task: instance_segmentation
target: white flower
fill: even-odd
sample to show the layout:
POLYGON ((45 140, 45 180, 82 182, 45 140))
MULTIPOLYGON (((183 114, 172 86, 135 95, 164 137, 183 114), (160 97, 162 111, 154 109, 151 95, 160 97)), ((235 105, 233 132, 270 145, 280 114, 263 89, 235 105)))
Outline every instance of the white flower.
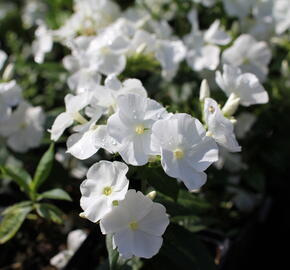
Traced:
POLYGON ((45 118, 44 114, 41 107, 33 107, 29 104, 27 102, 23 101, 18 107, 11 115, 8 119, 2 122, 0 129, 0 134, 7 138, 7 143, 10 148, 17 152, 26 152, 30 148, 37 147, 40 143, 43 136, 43 126, 45 118))
POLYGON ((152 200, 143 195, 141 192, 129 189, 124 200, 119 202, 119 205, 113 208, 111 212, 106 215, 100 222, 101 230, 103 234, 113 234, 113 243, 117 248, 122 257, 127 258, 134 256, 146 258, 150 258, 156 254, 157 254, 162 245, 163 240, 162 235, 165 231, 169 223, 169 219, 166 213, 165 207, 161 204, 152 202, 152 200))
POLYGON ((216 2, 216 0, 193 0, 193 2, 202 4, 203 5, 207 7, 212 7, 216 2))
POLYGON ((78 229, 73 231, 72 231, 68 234, 67 241, 67 249, 64 250, 60 252, 52 258, 51 257, 50 264, 52 265, 59 269, 62 269, 68 262, 87 237, 87 233, 83 230, 78 229))
POLYGON ((62 134, 63 134, 64 130, 72 125, 74 121, 76 121, 82 124, 86 123, 87 122, 82 116, 79 112, 81 110, 90 103, 90 94, 85 92, 76 96, 74 96, 70 94, 66 95, 65 100, 66 112, 64 112, 57 116, 57 117, 54 122, 50 131, 52 140, 57 141, 62 134))
POLYGON ((220 59, 220 49, 217 45, 224 45, 228 44, 231 40, 230 36, 220 27, 220 21, 218 20, 214 21, 207 31, 200 31, 198 20, 197 12, 194 8, 188 15, 188 18, 192 25, 192 29, 191 33, 185 36, 185 44, 187 45, 188 49, 187 57, 186 57, 188 65, 195 71, 200 71, 206 69, 211 70, 215 70, 219 64, 220 59))
POLYGON ((147 97, 147 92, 143 86, 141 81, 137 79, 128 79, 122 82, 121 83, 115 75, 109 75, 105 81, 105 86, 100 86, 96 87, 93 96, 92 100, 90 104, 92 108, 96 108, 101 107, 108 111, 106 113, 110 114, 116 110, 117 103, 117 98, 121 95, 130 94, 128 93, 137 94, 141 96, 147 97))
POLYGON ((34 60, 35 62, 40 64, 43 63, 44 59, 46 53, 50 52, 52 49, 53 44, 53 40, 51 32, 49 31, 44 23, 41 23, 35 32, 36 39, 33 43, 32 45, 32 49, 34 56, 34 60))
POLYGON ((175 76, 179 66, 180 62, 185 59, 186 53, 186 48, 183 43, 183 42, 179 40, 177 41, 173 41, 161 40, 157 42, 156 54, 156 58, 160 63, 162 67, 162 75, 166 78, 170 80, 171 79, 175 76))
POLYGON ((231 121, 224 117, 216 101, 210 98, 206 98, 204 105, 204 116, 208 129, 208 133, 213 137, 216 142, 232 152, 237 152, 241 151, 241 148, 236 140, 234 132, 234 127, 231 121))
POLYGON ((2 120, 6 118, 9 114, 11 110, 11 107, 16 105, 20 102, 21 98, 21 92, 22 92, 21 88, 17 85, 16 81, 12 80, 14 81, 0 83, 0 120, 2 120))
POLYGON ((247 16, 250 12, 251 11, 251 7, 254 1, 250 0, 223 0, 223 3, 226 11, 228 15, 232 16, 236 16, 242 19, 243 18, 247 16))
POLYGON ((7 58, 7 55, 4 51, 0 50, 0 70, 1 70, 7 58))
POLYGON ((268 65, 271 59, 271 52, 266 42, 261 41, 259 42, 253 37, 247 34, 243 34, 237 38, 232 46, 224 51, 222 55, 223 62, 226 64, 241 68, 242 72, 247 72, 255 74, 260 80, 261 82, 265 81, 268 70, 268 65))
POLYGON ((92 66, 101 73, 105 75, 115 74, 119 74, 125 69, 126 65, 126 58, 125 53, 129 50, 130 42, 129 38, 112 25, 107 28, 100 34, 93 39, 90 44, 88 48, 88 53, 91 57, 90 61, 92 66))
POLYGON ((152 128, 152 151, 161 155, 161 163, 164 170, 169 176, 176 178, 184 182, 184 183, 189 190, 194 190, 200 188, 206 181, 207 176, 204 172, 210 165, 218 159, 218 149, 214 140, 210 137, 206 136, 206 131, 200 122, 196 119, 187 114, 180 113, 172 116, 168 119, 157 121, 152 128))
POLYGON ((118 201, 124 199, 126 193, 128 189, 129 182, 126 176, 128 169, 127 165, 121 162, 116 161, 112 162, 106 161, 100 161, 92 166, 88 171, 87 175, 87 179, 83 181, 80 187, 82 195, 80 202, 81 207, 84 211, 84 216, 93 222, 97 222, 101 219, 113 209, 115 204, 118 204, 118 201))
POLYGON ((112 1, 108 0, 74 0, 74 8, 75 12, 73 14, 65 23, 60 29, 54 31, 54 36, 64 42, 64 43, 78 35, 89 36, 97 34, 114 21, 119 17, 120 11, 118 5, 112 1))
POLYGON ((147 164, 150 153, 151 129, 154 122, 161 118, 166 114, 166 110, 157 102, 148 98, 134 94, 128 94, 117 97, 117 101, 118 109, 116 113, 111 116, 108 120, 108 134, 115 139, 122 147, 119 152, 125 162, 134 165, 142 165, 147 164))
POLYGON ((287 0, 275 0, 274 3, 273 16, 276 22, 276 32, 277 34, 281 34, 286 31, 290 29, 290 2, 287 0))
POLYGON ((82 160, 89 158, 97 152, 101 146, 97 144, 98 130, 99 132, 98 127, 96 123, 102 115, 102 110, 100 110, 90 121, 86 123, 76 127, 73 129, 78 132, 76 133, 75 133, 68 137, 67 142, 67 148, 68 148, 67 152, 71 154, 75 157, 82 160))
POLYGON ((92 67, 91 62, 92 57, 88 52, 88 48, 93 38, 91 37, 81 36, 74 39, 69 45, 72 50, 72 55, 66 56, 63 60, 64 67, 72 73, 69 77, 67 82, 70 89, 77 93, 81 93, 85 91, 92 91, 100 83, 101 77, 96 67, 92 67))
POLYGON ((264 88, 260 83, 258 78, 254 74, 248 73, 243 73, 239 68, 232 66, 224 65, 223 70, 223 74, 219 71, 216 72, 216 81, 220 88, 225 92, 228 97, 233 93, 240 98, 240 103, 244 106, 248 106, 256 104, 263 104, 268 102, 269 98, 267 93, 264 88))

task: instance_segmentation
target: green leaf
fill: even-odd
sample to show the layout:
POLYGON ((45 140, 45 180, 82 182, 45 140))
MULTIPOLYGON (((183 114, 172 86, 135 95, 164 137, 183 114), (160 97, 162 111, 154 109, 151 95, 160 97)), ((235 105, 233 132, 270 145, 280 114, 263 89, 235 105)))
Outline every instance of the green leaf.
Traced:
POLYGON ((34 191, 38 191, 37 190, 45 181, 48 177, 51 171, 54 159, 54 144, 52 143, 49 148, 46 152, 42 157, 37 167, 33 180, 33 187, 34 191))
POLYGON ((32 206, 21 206, 18 203, 18 207, 14 206, 10 207, 9 206, 10 210, 6 212, 3 219, 0 224, 0 244, 2 244, 6 242, 12 238, 17 232, 23 223, 26 217, 30 212, 32 210, 32 206), (13 212, 12 210, 13 207, 13 212))
POLYGON ((47 191, 43 193, 39 194, 38 199, 38 200, 45 199, 50 199, 63 200, 72 201, 72 200, 69 194, 63 190, 61 189, 54 189, 47 191))
POLYGON ((213 257, 209 253, 209 252, 202 242, 198 239, 194 233, 190 232, 177 224, 171 223, 167 229, 164 236, 164 243, 162 248, 160 251, 160 256, 165 257, 168 262, 171 263, 173 268, 174 266, 179 269, 187 269, 190 264, 190 269, 211 270, 215 270, 216 268, 213 257))
POLYGON ((32 202, 30 201, 23 201, 19 203, 17 203, 9 207, 5 208, 5 210, 0 214, 3 216, 14 212, 15 211, 16 211, 21 208, 32 207, 32 202))
POLYGON ((1 173, 2 175, 10 178, 17 183, 21 190, 29 194, 31 182, 32 182, 31 177, 24 169, 18 167, 6 166, 2 166, 0 167, 1 173))
POLYGON ((108 253, 110 269, 111 270, 117 269, 118 263, 119 254, 117 250, 118 249, 113 249, 112 238, 112 234, 108 234, 106 237, 106 245, 108 253))
POLYGON ((57 207, 51 204, 45 203, 38 203, 40 204, 36 204, 36 210, 39 215, 40 216, 53 222, 58 224, 62 224, 63 222, 64 213, 57 207))

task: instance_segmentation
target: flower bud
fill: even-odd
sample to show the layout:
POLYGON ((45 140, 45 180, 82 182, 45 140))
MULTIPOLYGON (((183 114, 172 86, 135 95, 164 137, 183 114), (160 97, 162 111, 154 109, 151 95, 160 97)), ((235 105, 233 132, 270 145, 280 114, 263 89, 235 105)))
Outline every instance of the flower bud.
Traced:
POLYGON ((205 98, 210 97, 210 89, 208 83, 206 79, 204 79, 201 84, 200 88, 200 92, 199 99, 200 101, 204 101, 205 98))
POLYGON ((287 61, 287 60, 284 59, 282 62, 281 67, 281 73, 283 76, 284 77, 289 77, 289 72, 290 74, 289 69, 289 65, 287 61))
POLYGON ((157 194, 158 193, 154 190, 150 192, 145 196, 151 199, 152 200, 154 200, 157 194))
POLYGON ((82 211, 79 215, 79 217, 86 219, 85 213, 83 212, 82 211))
POLYGON ((14 72, 14 65, 13 63, 9 63, 5 69, 3 73, 3 80, 6 81, 10 81, 12 79, 14 72))
POLYGON ((240 96, 239 98, 235 93, 232 93, 229 97, 227 101, 224 106, 223 105, 222 111, 225 116, 231 116, 235 113, 238 108, 240 100, 240 96))

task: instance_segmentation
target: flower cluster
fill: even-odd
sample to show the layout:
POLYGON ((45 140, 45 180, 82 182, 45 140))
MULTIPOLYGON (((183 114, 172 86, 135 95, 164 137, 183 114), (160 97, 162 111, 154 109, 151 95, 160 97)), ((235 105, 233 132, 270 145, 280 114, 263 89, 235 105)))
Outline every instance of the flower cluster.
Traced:
MULTIPOLYGON (((14 151, 19 152, 26 152, 28 149, 36 147, 40 144, 43 134, 44 114, 41 107, 34 107, 22 98, 22 90, 15 80, 11 79, 13 71, 13 64, 9 63, 3 71, 2 80, 0 83, 0 136, 4 137, 8 146, 14 151)), ((0 50, 0 72, 3 67, 7 58, 6 53, 0 50)))

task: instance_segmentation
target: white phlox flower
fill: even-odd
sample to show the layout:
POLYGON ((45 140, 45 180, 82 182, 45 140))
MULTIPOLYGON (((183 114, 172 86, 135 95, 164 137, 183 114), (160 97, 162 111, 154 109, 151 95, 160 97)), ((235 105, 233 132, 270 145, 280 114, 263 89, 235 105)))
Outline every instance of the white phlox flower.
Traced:
POLYGON ((276 22, 276 28, 275 26, 276 32, 277 34, 281 34, 290 29, 290 2, 287 0, 275 0, 274 3, 273 16, 276 22))
POLYGON ((12 149, 17 152, 25 152, 29 149, 39 146, 40 143, 43 136, 43 126, 45 118, 43 111, 41 107, 33 107, 24 100, 11 115, 10 117, 1 123, 0 132, 1 135, 7 138, 7 145, 12 149))
POLYGON ((220 59, 220 49, 218 45, 227 45, 231 40, 230 36, 223 30, 221 29, 219 20, 214 21, 207 31, 200 31, 198 20, 197 12, 194 8, 188 15, 188 19, 191 23, 192 27, 191 33, 185 36, 184 40, 187 47, 188 47, 188 51, 186 59, 188 64, 192 69, 196 71, 200 71, 206 69, 211 70, 215 70, 219 64, 220 59))
POLYGON ((41 22, 35 32, 35 35, 36 39, 33 43, 32 46, 32 50, 34 57, 34 61, 39 64, 43 63, 45 55, 45 54, 49 53, 52 49, 53 44, 53 40, 52 33, 48 30, 46 25, 42 22, 41 22))
POLYGON ((251 12, 251 8, 254 1, 250 0, 223 0, 223 3, 226 13, 231 16, 235 16, 241 19, 245 17, 251 12))
POLYGON ((169 80, 173 78, 176 75, 180 62, 184 60, 186 55, 186 48, 182 41, 181 40, 173 41, 163 40, 161 40, 157 42, 156 55, 155 53, 156 58, 160 63, 162 67, 162 76, 169 80))
POLYGON ((22 91, 20 87, 20 86, 17 85, 16 81, 12 80, 13 81, 0 83, 0 121, 6 118, 10 115, 12 106, 16 106, 21 100, 21 96, 22 91))
POLYGON ((227 149, 231 152, 238 152, 242 150, 238 143, 235 136, 234 131, 234 127, 231 121, 224 116, 219 107, 216 101, 210 98, 206 98, 204 104, 204 117, 206 124, 208 128, 208 135, 212 136, 217 143, 221 145, 227 149))
POLYGON ((93 38, 91 37, 81 36, 74 39, 69 45, 72 50, 72 54, 67 56, 63 60, 63 64, 66 69, 71 72, 71 74, 67 81, 69 88, 77 93, 81 93, 87 91, 91 91, 100 83, 101 77, 99 73, 98 69, 91 64, 91 60, 92 56, 88 52, 88 48, 93 38))
POLYGON ((95 154, 99 149, 102 146, 98 144, 97 145, 97 141, 99 129, 96 123, 102 115, 102 110, 100 110, 90 121, 84 124, 74 127, 74 131, 76 131, 77 132, 68 137, 67 142, 67 152, 79 159, 83 160, 88 158, 95 154))
POLYGON ((86 106, 88 105, 91 99, 91 94, 87 92, 81 94, 74 96, 70 94, 66 95, 65 99, 65 103, 66 111, 57 116, 51 128, 52 129, 48 131, 51 133, 51 139, 55 141, 57 141, 63 133, 66 128, 70 127, 73 123, 75 121, 84 125, 87 121, 79 112, 86 106))
POLYGON ((100 73, 106 75, 115 74, 119 74, 125 69, 126 65, 126 59, 125 52, 129 49, 130 43, 129 38, 124 35, 116 30, 112 25, 106 29, 100 34, 93 39, 88 48, 88 52, 91 56, 91 60, 92 66, 96 68, 100 73))
POLYGON ((118 96, 128 94, 130 93, 139 95, 147 98, 147 91, 143 86, 141 81, 137 79, 128 79, 122 82, 120 82, 116 76, 112 74, 106 78, 104 86, 100 86, 96 87, 90 104, 90 111, 94 110, 94 108, 102 107, 105 111, 105 113, 109 115, 116 111, 117 104, 117 100, 118 96))
POLYGON ((121 149, 119 152, 125 162, 137 166, 147 164, 150 153, 151 128, 155 121, 164 117, 167 113, 164 107, 155 101, 151 99, 135 94, 125 94, 127 95, 122 95, 117 98, 117 112, 108 118, 108 134, 112 137, 121 145, 121 149))
POLYGON ((67 237, 67 249, 63 250, 50 259, 50 264, 57 268, 57 269, 61 269, 64 268, 74 254, 84 241, 87 237, 87 232, 83 231, 85 230, 78 229, 70 232, 67 237))
POLYGON ((208 7, 212 7, 216 2, 216 0, 193 0, 193 2, 202 4, 203 6, 208 7))
POLYGON ((87 179, 83 181, 80 187, 81 192, 82 196, 80 200, 80 204, 84 212, 84 216, 92 222, 96 222, 103 218, 106 214, 110 213, 113 209, 118 203, 118 201, 123 200, 128 189, 129 183, 128 179, 126 178, 126 174, 128 171, 127 165, 121 162, 116 161, 112 162, 106 161, 100 161, 89 168, 87 175, 87 179))
POLYGON ((120 14, 120 10, 117 4, 110 0, 74 0, 74 11, 75 11, 72 15, 65 23, 62 27, 54 31, 54 36, 65 43, 66 41, 71 39, 79 35, 88 36, 95 35, 113 22, 118 18, 120 14))
POLYGON ((216 72, 216 81, 218 85, 225 93, 228 97, 232 94, 235 94, 236 97, 240 98, 240 104, 244 106, 248 106, 256 104, 262 104, 267 103, 269 99, 268 94, 260 82, 256 75, 249 73, 242 73, 241 69, 237 67, 228 65, 223 65, 223 74, 219 71, 216 72))
POLYGON ((214 139, 206 135, 206 131, 200 122, 196 119, 185 113, 178 113, 165 120, 160 120, 155 123, 152 128, 152 139, 151 148, 154 154, 161 155, 161 163, 164 170, 169 176, 176 178, 184 183, 187 188, 191 191, 199 188, 205 184, 207 176, 204 172, 212 163, 218 160, 218 148, 214 139))
POLYGON ((134 256, 145 258, 150 258, 157 254, 162 245, 163 240, 162 236, 166 229, 169 223, 169 219, 166 213, 165 207, 159 203, 155 203, 150 199, 138 191, 132 190, 128 190, 124 200, 119 201, 119 205, 113 208, 111 212, 106 215, 100 222, 101 230, 103 234, 113 234, 113 245, 116 246, 121 256, 128 259, 134 256))
POLYGON ((271 51, 268 46, 266 42, 262 41, 258 41, 252 36, 247 34, 243 34, 237 38, 232 46, 224 51, 222 55, 222 59, 225 64, 231 65, 240 68, 243 72, 247 72, 255 74, 261 82, 265 81, 266 77, 268 73, 268 65, 271 59, 271 51))
POLYGON ((0 71, 4 65, 5 62, 8 56, 7 55, 4 51, 0 50, 0 71))

